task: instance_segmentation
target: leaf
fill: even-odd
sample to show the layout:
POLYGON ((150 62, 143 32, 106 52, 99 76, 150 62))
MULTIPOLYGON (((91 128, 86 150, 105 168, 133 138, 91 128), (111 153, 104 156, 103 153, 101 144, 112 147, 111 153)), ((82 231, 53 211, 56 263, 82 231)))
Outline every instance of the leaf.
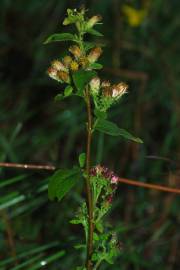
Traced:
POLYGON ((52 43, 50 42, 65 41, 76 41, 76 40, 73 34, 69 33, 56 33, 48 37, 44 43, 45 44, 52 43))
POLYGON ((79 164, 81 168, 83 168, 85 164, 86 158, 86 153, 81 153, 79 156, 79 164))
POLYGON ((73 247, 76 249, 85 249, 86 247, 86 245, 84 244, 77 244, 73 247))
POLYGON ((103 65, 99 63, 92 63, 91 65, 90 63, 90 68, 97 69, 102 69, 103 67, 103 65))
POLYGON ((73 90, 72 86, 68 85, 65 89, 64 92, 64 96, 67 97, 71 95, 73 91, 73 90))
POLYGON ((96 45, 96 44, 89 42, 84 42, 84 48, 86 52, 91 49, 97 46, 96 45))
POLYGON ((76 87, 78 90, 78 94, 81 95, 83 94, 83 91, 85 87, 89 82, 92 78, 96 76, 96 72, 94 71, 79 70, 79 71, 74 72, 72 76, 73 78, 74 83, 76 87))
POLYGON ((57 197, 59 201, 65 196, 67 192, 69 192, 72 187, 79 181, 82 175, 81 176, 81 172, 79 168, 76 167, 69 170, 70 169, 61 169, 57 171, 51 176, 48 187, 48 191, 49 199, 52 200, 56 198, 57 197))
POLYGON ((100 119, 106 119, 107 117, 107 113, 103 111, 101 111, 97 109, 95 109, 94 112, 95 116, 100 119))
POLYGON ((64 98, 63 94, 57 94, 54 99, 56 102, 59 101, 63 100, 64 98))
POLYGON ((92 35, 102 37, 103 35, 103 34, 94 29, 91 28, 87 30, 87 33, 92 34, 92 35))
POLYGON ((97 123, 96 121, 94 128, 95 129, 109 135, 114 136, 121 136, 127 139, 134 141, 138 143, 143 143, 143 141, 139 138, 137 138, 135 137, 125 130, 118 127, 115 123, 102 119, 97 119, 97 123))

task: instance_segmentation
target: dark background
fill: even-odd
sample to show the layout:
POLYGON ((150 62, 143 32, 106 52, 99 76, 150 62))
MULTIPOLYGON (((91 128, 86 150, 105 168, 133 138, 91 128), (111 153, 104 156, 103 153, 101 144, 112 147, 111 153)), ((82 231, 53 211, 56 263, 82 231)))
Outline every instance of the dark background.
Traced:
MULTIPOLYGON (((41 0, 0 0, 0 162, 51 164, 61 167, 68 167, 77 162, 77 156, 84 150, 86 137, 84 104, 76 97, 58 103, 54 101, 54 96, 62 91, 63 87, 47 77, 46 70, 52 60, 62 56, 67 44, 59 43, 43 45, 44 40, 53 33, 68 30, 61 25, 67 8, 77 8, 84 3, 89 10, 89 16, 100 13, 103 17, 103 24, 98 29, 104 33, 104 38, 94 40, 106 44, 101 61, 105 67, 100 76, 115 82, 124 81, 129 84, 129 93, 111 111, 110 118, 120 126, 143 139, 145 144, 141 145, 121 139, 97 134, 93 146, 93 162, 104 164, 123 177, 163 185, 178 187, 180 176, 180 168, 179 164, 180 150, 179 130, 180 122, 180 97, 179 88, 180 84, 179 73, 180 68, 179 47, 180 38, 179 1, 157 0, 132 1, 104 0, 89 1, 41 0), (124 4, 134 8, 127 15, 124 4)), ((51 260, 50 264, 42 269, 74 269, 81 261, 80 251, 72 249, 75 244, 82 241, 83 237, 80 227, 70 225, 68 221, 72 218, 80 203, 82 187, 78 187, 60 203, 49 202, 47 195, 47 183, 51 172, 1 168, 0 176, 0 270, 11 269, 39 269, 42 264, 51 260), (59 259, 57 254, 61 250, 66 250, 66 255, 59 259)), ((103 265, 101 269, 124 270, 139 270, 148 269, 169 270, 178 269, 179 220, 178 211, 178 196, 167 193, 128 186, 120 184, 113 205, 113 210, 108 219, 109 224, 118 232, 119 243, 121 254, 113 266, 103 265)))

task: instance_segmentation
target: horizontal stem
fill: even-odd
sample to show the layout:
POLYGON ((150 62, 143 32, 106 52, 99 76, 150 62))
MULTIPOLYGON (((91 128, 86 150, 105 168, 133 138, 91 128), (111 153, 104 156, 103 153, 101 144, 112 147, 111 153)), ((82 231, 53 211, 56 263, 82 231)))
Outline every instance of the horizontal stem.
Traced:
POLYGON ((51 165, 41 165, 27 164, 11 163, 4 163, 0 162, 0 167, 14 168, 27 169, 43 170, 55 170, 56 168, 55 166, 51 165))
MULTIPOLYGON (((173 188, 165 186, 154 184, 142 182, 136 180, 132 180, 124 178, 120 178, 119 176, 118 181, 119 183, 123 183, 129 185, 141 187, 151 189, 167 192, 176 194, 180 194, 180 189, 177 188, 173 188)), ((52 165, 40 165, 28 164, 10 163, 4 163, 0 162, 0 167, 14 168, 23 169, 29 169, 42 170, 46 170, 55 171, 53 170, 59 169, 58 168, 52 165)))

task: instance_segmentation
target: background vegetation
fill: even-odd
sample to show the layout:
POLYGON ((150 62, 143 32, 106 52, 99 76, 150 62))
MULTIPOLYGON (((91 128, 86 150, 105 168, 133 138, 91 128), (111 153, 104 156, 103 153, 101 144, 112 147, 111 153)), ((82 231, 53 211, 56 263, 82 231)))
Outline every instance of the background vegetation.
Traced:
MULTIPOLYGON (((179 89, 180 84, 179 75, 180 65, 178 50, 180 39, 178 28, 179 24, 178 0, 135 1, 101 0, 92 1, 34 0, 0 0, 0 7, 0 111, 0 162, 34 163, 41 164, 53 164, 59 167, 70 166, 76 161, 79 153, 83 151, 82 143, 86 135, 84 123, 83 104, 80 99, 75 98, 54 103, 53 96, 61 91, 61 87, 47 77, 45 73, 50 61, 63 54, 65 45, 59 43, 44 46, 43 42, 51 33, 63 31, 62 23, 67 7, 76 8, 85 3, 91 15, 100 13, 103 17, 103 25, 99 27, 105 38, 97 40, 99 43, 106 42, 102 62, 106 68, 101 75, 104 79, 125 80, 129 85, 129 92, 112 111, 111 118, 121 126, 144 140, 143 145, 106 136, 99 134, 93 146, 93 163, 101 163, 108 166, 121 176, 147 182, 178 187, 180 169, 178 164, 180 152, 179 130, 180 122, 179 89)), ((80 227, 75 227, 68 223, 80 203, 82 187, 78 187, 75 191, 60 203, 49 202, 47 196, 47 185, 50 172, 0 168, 0 270, 13 269, 59 269, 66 270, 75 268, 81 258, 79 251, 72 248, 82 236, 80 227)), ((178 269, 178 244, 180 238, 178 208, 178 197, 172 194, 120 185, 113 205, 113 210, 109 218, 109 224, 118 232, 121 255, 111 270, 137 270, 148 269, 169 270, 178 269)))

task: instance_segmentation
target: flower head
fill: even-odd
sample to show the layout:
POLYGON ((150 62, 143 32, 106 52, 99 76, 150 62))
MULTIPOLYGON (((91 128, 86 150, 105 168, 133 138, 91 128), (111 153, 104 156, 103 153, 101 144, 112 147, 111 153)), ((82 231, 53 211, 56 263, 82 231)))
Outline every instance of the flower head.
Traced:
POLYGON ((127 93, 128 85, 125 83, 122 82, 116 85, 113 85, 112 88, 112 97, 116 99, 120 98, 123 94, 127 93))
POLYGON ((88 20, 87 25, 88 30, 90 28, 91 28, 100 21, 102 20, 102 16, 98 15, 96 15, 92 17, 88 20))
POLYGON ((63 70, 61 71, 66 71, 66 68, 61 61, 57 60, 53 60, 55 61, 52 61, 51 66, 58 71, 63 70))
POLYGON ((53 79, 58 80, 57 71, 55 68, 51 67, 49 67, 47 71, 47 73, 49 76, 50 77, 53 79))
POLYGON ((99 165, 96 166, 91 169, 91 172, 90 172, 92 176, 100 175, 102 176, 109 181, 110 181, 110 182, 113 186, 118 184, 118 181, 119 177, 112 171, 106 167, 99 165))
POLYGON ((87 68, 89 63, 88 58, 84 56, 81 56, 79 59, 79 63, 81 67, 82 65, 82 68, 87 68))
POLYGON ((76 61, 72 61, 70 64, 70 69, 73 71, 77 71, 79 67, 79 65, 76 61))
POLYGON ((74 45, 70 47, 69 50, 74 56, 74 57, 79 58, 80 58, 82 53, 81 54, 81 49, 76 45, 74 45))
POLYGON ((70 78, 68 73, 63 71, 57 71, 57 76, 59 79, 60 80, 64 82, 69 83, 70 82, 70 78))
POLYGON ((100 78, 99 77, 95 77, 92 79, 91 80, 89 84, 90 84, 90 89, 92 94, 97 95, 99 93, 100 85, 100 78))
POLYGON ((110 82, 108 81, 102 81, 101 86, 103 88, 110 87, 110 82))
POLYGON ((72 58, 70 56, 66 56, 63 58, 63 62, 65 66, 65 67, 69 67, 70 63, 72 62, 72 58))
POLYGON ((93 48, 90 52, 88 56, 88 59, 90 63, 92 63, 96 62, 102 53, 102 49, 99 47, 95 47, 97 48, 93 48))

